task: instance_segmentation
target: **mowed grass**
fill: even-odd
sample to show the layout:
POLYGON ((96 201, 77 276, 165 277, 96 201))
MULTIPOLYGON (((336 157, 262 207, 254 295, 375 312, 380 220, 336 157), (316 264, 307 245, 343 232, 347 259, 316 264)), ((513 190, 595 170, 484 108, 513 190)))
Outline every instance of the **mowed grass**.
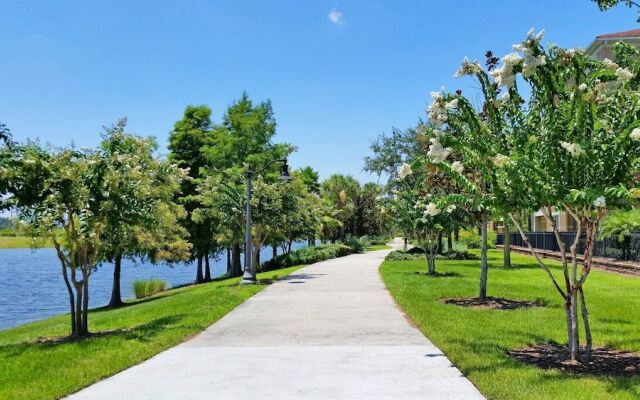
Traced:
MULTIPOLYGON (((32 245, 32 238, 23 236, 0 236, 0 248, 30 248, 32 245)), ((51 242, 47 241, 47 242, 38 244, 41 246, 48 247, 53 247, 51 242)))
MULTIPOLYGON (((566 343, 566 327, 561 299, 542 270, 536 265, 532 257, 512 253, 513 268, 502 268, 502 251, 490 251, 489 296, 523 300, 539 300, 546 303, 546 307, 514 310, 492 310, 474 309, 441 303, 441 299, 456 297, 476 297, 478 292, 479 261, 437 261, 437 271, 460 274, 456 276, 429 277, 415 273, 426 271, 424 261, 385 261, 381 267, 382 278, 399 305, 413 320, 424 334, 447 355, 450 359, 476 386, 488 399, 640 399, 640 377, 630 378, 569 375, 558 370, 541 370, 513 360, 506 354, 507 350, 544 342, 566 343)), ((640 278, 593 270, 585 286, 594 341, 594 345, 640 352, 640 278)), ((554 273, 559 273, 559 263, 554 263, 554 273)))
MULTIPOLYGON (((81 341, 56 343, 51 341, 37 342, 39 338, 64 337, 69 331, 69 316, 65 315, 21 326, 0 332, 0 399, 55 399, 71 393, 138 363, 193 336, 215 322, 248 298, 263 289, 265 285, 238 286, 237 278, 172 290, 159 295, 130 303, 123 308, 95 310, 90 313, 90 330, 95 333, 112 331, 113 332, 81 341)), ((270 280, 290 274, 301 267, 291 267, 257 275, 262 280, 270 280)))
POLYGON ((371 245, 366 248, 366 251, 374 251, 391 249, 391 247, 387 245, 371 245))

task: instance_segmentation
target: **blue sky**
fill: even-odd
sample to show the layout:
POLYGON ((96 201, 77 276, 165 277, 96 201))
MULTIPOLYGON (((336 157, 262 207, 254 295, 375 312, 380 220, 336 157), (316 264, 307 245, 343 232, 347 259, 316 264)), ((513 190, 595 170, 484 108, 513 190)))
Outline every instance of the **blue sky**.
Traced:
POLYGON ((590 0, 330 1, 319 0, 223 1, 36 1, 0 0, 0 120, 9 126, 17 139, 34 138, 57 145, 93 146, 100 141, 101 127, 127 115, 131 133, 156 136, 165 153, 168 133, 186 105, 206 103, 213 108, 215 121, 219 121, 226 107, 245 90, 254 100, 271 99, 279 126, 276 140, 290 142, 300 149, 289 159, 294 167, 312 165, 324 178, 336 172, 352 174, 362 181, 376 180, 361 171, 371 140, 392 127, 412 127, 424 113, 430 91, 441 88, 473 90, 472 82, 451 77, 464 56, 481 59, 488 48, 501 56, 510 51, 511 44, 520 41, 531 27, 547 30, 546 40, 565 47, 586 47, 597 34, 637 28, 636 11, 621 7, 602 14, 590 0))

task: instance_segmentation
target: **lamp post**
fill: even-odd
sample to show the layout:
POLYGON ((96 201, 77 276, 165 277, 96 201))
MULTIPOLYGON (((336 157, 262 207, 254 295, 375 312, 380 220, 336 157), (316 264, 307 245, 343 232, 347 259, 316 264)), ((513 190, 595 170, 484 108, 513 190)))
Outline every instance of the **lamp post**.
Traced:
POLYGON ((253 175, 261 173, 274 163, 281 163, 280 176, 281 181, 286 182, 292 179, 289 173, 287 159, 278 159, 270 162, 261 169, 257 171, 252 171, 250 165, 247 169, 246 174, 246 219, 245 254, 245 264, 242 280, 240 281, 240 285, 253 284, 257 283, 256 275, 257 267, 253 265, 253 249, 251 227, 251 204, 252 188, 251 183, 253 175))

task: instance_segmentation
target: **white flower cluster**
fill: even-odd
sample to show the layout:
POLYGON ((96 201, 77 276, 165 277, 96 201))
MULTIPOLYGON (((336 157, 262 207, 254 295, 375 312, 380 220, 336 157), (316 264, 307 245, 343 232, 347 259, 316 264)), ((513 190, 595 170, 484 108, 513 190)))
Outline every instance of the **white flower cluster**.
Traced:
POLYGON ((620 67, 616 69, 615 73, 617 77, 619 82, 623 84, 628 82, 635 77, 634 76, 634 75, 629 69, 620 67))
POLYGON ((459 161, 454 161, 451 166, 453 170, 457 171, 458 173, 462 174, 464 170, 464 168, 463 164, 459 161))
POLYGON ((563 148, 573 157, 578 157, 584 154, 585 152, 584 150, 579 144, 562 141, 560 144, 562 148, 563 148))
POLYGON ((454 75, 455 78, 457 78, 468 75, 474 75, 482 72, 482 68, 479 63, 475 59, 473 62, 469 62, 468 58, 465 57, 460 67, 454 75))
POLYGON ((432 202, 430 202, 427 206, 424 212, 424 215, 433 217, 439 214, 440 214, 440 210, 438 209, 436 204, 432 202))
POLYGON ((630 136, 631 139, 635 141, 640 141, 640 128, 634 128, 631 133, 630 136))
POLYGON ((450 205, 446 208, 447 213, 451 213, 456 209, 456 205, 452 205, 454 204, 450 205))
POLYGON ((451 152, 451 148, 444 148, 437 137, 430 139, 431 145, 427 153, 433 164, 437 164, 445 161, 451 152))
POLYGON ((510 158, 505 155, 499 154, 492 158, 493 163, 498 167, 503 167, 509 164, 510 160, 510 158))
POLYGON ((515 78, 514 67, 518 65, 522 61, 522 57, 516 53, 510 53, 502 59, 503 63, 502 67, 494 69, 491 74, 495 81, 498 86, 504 86, 508 88, 512 87, 515 83, 515 78))
POLYGON ((614 72, 619 68, 619 65, 616 63, 607 58, 606 57, 603 61, 603 62, 607 68, 614 72))
POLYGON ((412 174, 412 169, 411 165, 407 164, 408 163, 403 163, 398 172, 398 178, 401 180, 403 180, 408 176, 412 174))
POLYGON ((447 118, 446 114, 447 106, 442 98, 444 89, 443 87, 440 92, 431 92, 432 102, 427 109, 427 113, 431 121, 434 125, 439 126, 446 122, 447 118))
POLYGON ((583 92, 587 90, 587 84, 585 83, 581 83, 583 84, 580 84, 578 88, 579 90, 579 91, 583 92))
POLYGON ((528 78, 534 74, 537 68, 546 64, 546 57, 543 55, 534 55, 535 51, 544 35, 544 31, 540 31, 537 35, 532 28, 527 34, 527 38, 523 43, 519 44, 513 45, 515 52, 507 55, 502 60, 503 64, 501 68, 498 68, 492 71, 491 74, 499 86, 504 86, 508 88, 512 87, 515 83, 516 76, 514 71, 514 67, 522 63, 522 73, 523 77, 528 78))
POLYGON ((605 208, 606 206, 606 198, 603 196, 601 196, 597 198, 596 199, 593 203, 594 206, 598 208, 605 208))

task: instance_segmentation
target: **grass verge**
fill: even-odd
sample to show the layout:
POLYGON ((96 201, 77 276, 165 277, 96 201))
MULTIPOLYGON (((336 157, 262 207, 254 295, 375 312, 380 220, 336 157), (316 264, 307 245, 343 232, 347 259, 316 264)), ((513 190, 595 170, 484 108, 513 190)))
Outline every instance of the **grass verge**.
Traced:
POLYGON ((371 245, 366 248, 366 251, 370 251, 387 250, 393 248, 387 245, 371 245))
MULTIPOLYGON (((445 276, 429 277, 415 272, 425 272, 425 263, 421 261, 384 261, 380 271, 385 284, 402 309, 410 316, 422 332, 449 357, 452 361, 489 399, 640 399, 640 378, 581 376, 570 375, 559 370, 541 370, 510 358, 507 354, 507 350, 545 342, 566 343, 566 328, 562 302, 549 281, 531 257, 512 253, 513 268, 502 268, 502 251, 489 252, 489 295, 518 300, 536 300, 546 303, 545 307, 510 310, 475 309, 442 303, 441 299, 477 296, 479 277, 479 261, 437 260, 437 268, 445 276)), ((601 271, 592 271, 585 288, 595 346, 609 346, 621 350, 640 351, 640 279, 601 271)), ((554 265, 554 273, 560 274, 559 263, 549 262, 554 265)))
MULTIPOLYGON (((23 236, 0 236, 0 248, 30 248, 32 244, 32 238, 23 236)), ((41 243, 40 246, 47 247, 54 247, 50 241, 46 241, 45 243, 41 243)))
MULTIPOLYGON (((90 331, 103 334, 82 341, 70 342, 49 340, 65 336, 68 332, 69 318, 67 314, 9 329, 0 332, 0 399, 55 399, 71 393, 138 363, 184 341, 205 329, 247 299, 263 289, 265 285, 238 286, 239 277, 172 290, 153 297, 129 303, 124 307, 116 309, 101 309, 91 311, 89 319, 90 331)), ((292 273, 301 267, 297 266, 259 274, 258 278, 264 283, 292 273)))

